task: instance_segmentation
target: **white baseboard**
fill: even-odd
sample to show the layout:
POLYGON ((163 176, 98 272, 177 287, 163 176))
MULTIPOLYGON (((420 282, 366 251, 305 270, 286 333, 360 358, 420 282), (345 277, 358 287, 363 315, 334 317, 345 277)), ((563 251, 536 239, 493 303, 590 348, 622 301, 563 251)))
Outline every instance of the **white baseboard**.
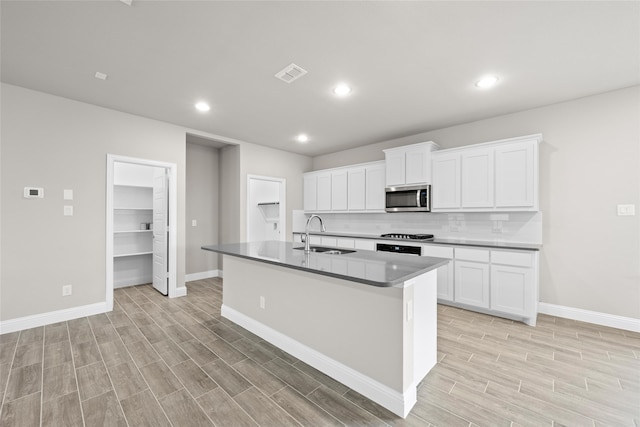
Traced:
POLYGON ((538 305, 538 312, 544 314, 575 320, 591 323, 614 328, 636 332, 640 332, 640 319, 631 318, 586 310, 563 306, 539 302, 538 305))
POLYGON ((13 332, 60 322, 93 315, 108 312, 107 302, 101 302, 93 304, 55 311, 2 321, 0 321, 0 335, 13 332))
POLYGON ((405 393, 401 393, 303 344, 225 305, 222 304, 221 315, 266 340, 299 359, 333 378, 384 407, 403 418, 407 416, 417 400, 416 386, 409 387, 405 393))
POLYGON ((222 275, 222 271, 218 269, 217 270, 213 270, 196 273, 186 274, 185 277, 185 282, 189 282, 209 278, 217 277, 221 277, 222 275))
POLYGON ((170 294, 169 297, 170 298, 182 297, 187 295, 187 290, 186 286, 181 286, 183 287, 177 287, 175 290, 175 294, 170 294))

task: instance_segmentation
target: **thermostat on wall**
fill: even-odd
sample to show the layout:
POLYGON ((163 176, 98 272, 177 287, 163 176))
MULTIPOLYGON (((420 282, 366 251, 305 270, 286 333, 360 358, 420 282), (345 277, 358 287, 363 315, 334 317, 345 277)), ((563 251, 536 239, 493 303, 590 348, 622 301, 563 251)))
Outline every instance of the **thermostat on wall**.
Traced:
POLYGON ((25 187, 24 190, 24 198, 44 198, 44 189, 42 188, 30 187, 25 187))

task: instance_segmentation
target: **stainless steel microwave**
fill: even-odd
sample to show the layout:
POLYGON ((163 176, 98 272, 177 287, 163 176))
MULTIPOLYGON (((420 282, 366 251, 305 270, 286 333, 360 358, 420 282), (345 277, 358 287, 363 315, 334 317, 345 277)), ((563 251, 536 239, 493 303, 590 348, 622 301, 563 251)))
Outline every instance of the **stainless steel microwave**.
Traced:
POLYGON ((417 186, 386 187, 386 201, 385 208, 386 212, 430 212, 431 208, 431 185, 415 185, 417 186))

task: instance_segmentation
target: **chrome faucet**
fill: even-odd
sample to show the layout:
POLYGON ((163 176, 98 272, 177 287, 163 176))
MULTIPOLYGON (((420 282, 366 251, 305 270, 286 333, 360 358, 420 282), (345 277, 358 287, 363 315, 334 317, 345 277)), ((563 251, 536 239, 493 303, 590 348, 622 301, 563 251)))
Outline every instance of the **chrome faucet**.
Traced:
POLYGON ((313 214, 308 219, 306 224, 305 233, 305 245, 304 252, 305 254, 309 254, 311 252, 310 248, 310 244, 309 231, 311 221, 315 218, 316 218, 320 221, 321 229, 322 232, 325 232, 326 230, 325 226, 324 226, 322 218, 320 216, 313 214))

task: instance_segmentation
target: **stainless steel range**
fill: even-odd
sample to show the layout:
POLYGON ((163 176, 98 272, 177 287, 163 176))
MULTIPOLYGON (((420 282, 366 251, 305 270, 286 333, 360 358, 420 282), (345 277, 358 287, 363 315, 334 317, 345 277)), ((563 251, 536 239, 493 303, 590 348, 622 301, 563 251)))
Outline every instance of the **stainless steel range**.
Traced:
MULTIPOLYGON (((379 243, 375 246, 377 251, 398 253, 401 254, 416 255, 420 256, 422 252, 422 248, 419 244, 418 246, 407 245, 389 244, 379 243)), ((416 234, 394 233, 389 233, 387 234, 382 234, 381 237, 385 238, 411 241, 418 242, 434 239, 434 235, 430 234, 416 234)))
POLYGON ((386 234, 382 234, 381 237, 388 238, 400 239, 405 240, 429 240, 434 238, 434 235, 430 234, 413 234, 393 233, 390 233, 386 234))

